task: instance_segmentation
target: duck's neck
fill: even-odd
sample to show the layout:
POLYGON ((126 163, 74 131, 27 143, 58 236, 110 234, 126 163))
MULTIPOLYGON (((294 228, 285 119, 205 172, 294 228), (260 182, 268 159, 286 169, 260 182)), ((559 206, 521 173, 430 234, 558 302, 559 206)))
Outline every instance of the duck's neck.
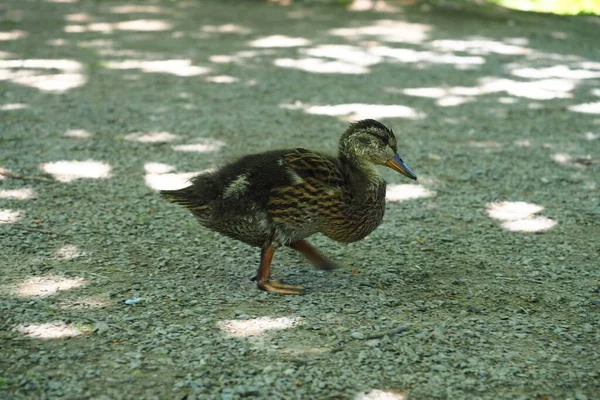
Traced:
POLYGON ((338 156, 342 162, 348 169, 348 177, 352 186, 354 197, 359 203, 363 203, 373 201, 378 201, 382 192, 385 196, 385 189, 386 183, 376 166, 372 163, 345 156, 343 153, 338 156))

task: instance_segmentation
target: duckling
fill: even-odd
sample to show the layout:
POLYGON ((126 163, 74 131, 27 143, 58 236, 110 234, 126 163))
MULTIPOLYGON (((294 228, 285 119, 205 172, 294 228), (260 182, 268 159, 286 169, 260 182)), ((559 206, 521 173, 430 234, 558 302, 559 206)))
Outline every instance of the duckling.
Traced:
POLYGON ((333 269, 335 264, 311 245, 306 238, 318 232, 338 242, 349 243, 363 239, 380 224, 384 216, 386 183, 375 166, 384 165, 416 181, 416 176, 397 153, 397 142, 393 131, 378 121, 367 119, 352 124, 340 137, 338 157, 301 148, 271 151, 245 156, 213 172, 201 174, 193 178, 190 186, 177 190, 160 191, 161 196, 169 201, 186 207, 203 226, 249 245, 261 248, 260 264, 254 279, 259 289, 280 294, 303 294, 305 290, 303 286, 286 284, 270 279, 270 267, 276 247, 287 246, 300 252, 318 269, 333 269))

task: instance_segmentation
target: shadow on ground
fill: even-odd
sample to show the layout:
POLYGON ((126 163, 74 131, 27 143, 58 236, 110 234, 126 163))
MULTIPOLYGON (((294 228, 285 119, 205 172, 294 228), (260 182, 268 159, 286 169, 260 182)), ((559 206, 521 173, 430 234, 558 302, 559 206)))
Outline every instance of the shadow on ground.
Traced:
POLYGON ((137 2, 50 0, 43 2, 8 1, 0 5, 0 118, 0 239, 1 243, 0 334, 4 356, 0 362, 0 398, 46 397, 209 398, 405 398, 592 398, 598 390, 600 284, 599 280, 600 72, 597 19, 535 16, 513 12, 483 14, 419 9, 391 4, 376 11, 356 12, 336 7, 205 1, 137 2), (402 155, 419 174, 419 184, 409 184, 388 171, 388 204, 384 223, 367 240, 345 247, 318 236, 312 242, 346 267, 330 272, 315 271, 292 252, 278 252, 274 274, 311 287, 309 296, 281 297, 261 293, 249 280, 258 264, 258 251, 203 230, 185 212, 158 199, 156 189, 181 187, 192 176, 248 152, 296 146, 335 151, 338 137, 350 120, 380 118, 396 130, 402 155), (405 323, 411 326, 397 334, 384 334, 405 323))

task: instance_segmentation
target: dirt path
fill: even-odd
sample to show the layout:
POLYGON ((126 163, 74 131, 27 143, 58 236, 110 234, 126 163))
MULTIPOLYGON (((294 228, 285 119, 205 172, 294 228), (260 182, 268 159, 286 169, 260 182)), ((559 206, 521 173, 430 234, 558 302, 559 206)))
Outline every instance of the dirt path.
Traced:
POLYGON ((276 6, 243 1, 216 2, 8 1, 0 3, 0 169, 0 240, 0 399, 31 398, 232 399, 251 395, 265 398, 432 399, 530 399, 595 398, 600 391, 600 203, 600 64, 598 20, 504 13, 490 16, 399 8, 388 12, 353 12, 336 7, 276 6), (385 221, 367 240, 345 247, 318 236, 312 242, 345 267, 331 272, 316 271, 289 250, 276 253, 274 275, 311 287, 304 297, 279 297, 259 292, 251 281, 260 252, 203 230, 188 214, 158 198, 156 189, 182 185, 188 177, 245 153, 297 146, 333 151, 348 121, 368 117, 382 120, 397 132, 402 156, 420 177, 417 185, 384 170, 389 186, 385 221))

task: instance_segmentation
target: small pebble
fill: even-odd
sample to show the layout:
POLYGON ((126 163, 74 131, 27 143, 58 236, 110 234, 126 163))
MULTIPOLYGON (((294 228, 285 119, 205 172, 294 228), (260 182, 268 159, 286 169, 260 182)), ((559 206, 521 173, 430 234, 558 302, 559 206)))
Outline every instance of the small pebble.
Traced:
POLYGON ((350 334, 350 336, 354 339, 358 339, 356 340, 364 339, 364 334, 363 334, 360 332, 355 331, 350 334))

